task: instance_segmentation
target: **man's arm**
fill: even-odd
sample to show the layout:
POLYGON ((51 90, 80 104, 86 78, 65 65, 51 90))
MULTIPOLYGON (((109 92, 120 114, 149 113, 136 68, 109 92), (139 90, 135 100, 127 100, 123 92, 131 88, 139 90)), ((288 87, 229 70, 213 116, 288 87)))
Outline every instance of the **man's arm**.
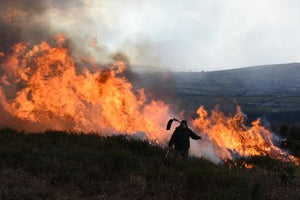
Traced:
POLYGON ((196 140, 201 139, 201 136, 198 135, 190 129, 189 130, 189 135, 192 139, 196 140))

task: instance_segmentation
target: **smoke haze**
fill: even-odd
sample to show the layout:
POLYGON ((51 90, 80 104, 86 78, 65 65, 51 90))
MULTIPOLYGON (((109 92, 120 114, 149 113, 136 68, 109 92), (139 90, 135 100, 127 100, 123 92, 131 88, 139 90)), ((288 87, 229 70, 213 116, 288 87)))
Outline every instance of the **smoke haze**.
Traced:
POLYGON ((66 0, 62 1, 54 0, 39 1, 27 0, 1 1, 0 39, 2 52, 10 48, 12 44, 21 40, 32 42, 46 38, 58 32, 65 33, 75 48, 73 53, 78 59, 92 55, 99 62, 107 63, 111 60, 110 55, 118 51, 125 52, 131 63, 138 66, 151 67, 167 70, 212 70, 274 63, 295 62, 300 60, 298 53, 300 44, 299 33, 300 35, 300 15, 297 9, 300 5, 299 1, 293 0, 289 1, 269 0, 240 1, 236 0, 222 1, 216 0, 212 1, 204 0, 197 1, 193 0, 185 1, 144 1, 126 0, 121 2, 116 0, 107 1, 85 0, 70 1, 66 0))

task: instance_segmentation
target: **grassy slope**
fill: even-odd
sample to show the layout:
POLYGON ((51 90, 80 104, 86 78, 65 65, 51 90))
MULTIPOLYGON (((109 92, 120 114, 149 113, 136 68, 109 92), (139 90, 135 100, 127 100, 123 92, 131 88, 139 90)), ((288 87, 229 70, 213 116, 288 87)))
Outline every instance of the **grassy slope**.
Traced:
POLYGON ((238 164, 230 169, 225 165, 216 165, 204 159, 193 159, 182 162, 172 158, 165 159, 166 150, 155 145, 151 145, 147 142, 133 140, 124 136, 102 137, 95 135, 65 134, 67 133, 50 131, 39 134, 29 134, 19 133, 9 129, 1 129, 0 134, 0 195, 0 199, 201 199, 300 199, 300 168, 292 165, 273 160, 267 157, 254 157, 247 161, 256 165, 253 170, 247 170, 238 164))

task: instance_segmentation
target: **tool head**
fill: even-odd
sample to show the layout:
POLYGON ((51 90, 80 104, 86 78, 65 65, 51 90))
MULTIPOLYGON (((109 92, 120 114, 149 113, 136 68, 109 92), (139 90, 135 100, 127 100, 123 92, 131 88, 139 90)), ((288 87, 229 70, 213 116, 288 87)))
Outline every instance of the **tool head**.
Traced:
POLYGON ((170 130, 171 126, 173 122, 173 121, 180 122, 178 119, 174 118, 172 119, 170 119, 167 124, 166 130, 170 130))

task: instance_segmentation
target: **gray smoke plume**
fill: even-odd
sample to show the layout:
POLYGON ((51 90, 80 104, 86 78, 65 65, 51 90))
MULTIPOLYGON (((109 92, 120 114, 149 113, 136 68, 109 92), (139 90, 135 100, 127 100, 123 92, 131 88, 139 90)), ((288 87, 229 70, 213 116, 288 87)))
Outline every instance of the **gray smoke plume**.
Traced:
POLYGON ((9 1, 1 1, 0 4, 0 42, 0 51, 4 52, 4 53, 8 52, 13 45, 19 42, 30 42, 35 43, 50 38, 52 33, 51 28, 49 25, 49 20, 44 14, 48 9, 50 5, 54 5, 62 4, 57 1, 51 0, 40 1, 28 0, 13 0, 9 1))
POLYGON ((55 44, 55 35, 60 32, 67 37, 67 44, 79 69, 89 67, 91 61, 98 64, 96 65, 104 67, 108 64, 117 60, 122 60, 130 66, 126 73, 126 77, 138 88, 144 87, 149 97, 162 97, 161 100, 167 100, 174 96, 170 91, 174 91, 173 82, 166 76, 157 77, 158 74, 153 74, 141 75, 140 71, 156 71, 160 69, 151 66, 157 64, 162 56, 159 51, 159 45, 147 38, 140 36, 130 38, 132 35, 125 30, 120 30, 111 26, 122 26, 117 19, 111 19, 107 16, 110 11, 106 9, 104 1, 88 1, 78 0, 74 1, 68 0, 40 0, 36 1, 32 0, 13 0, 9 1, 1 1, 0 4, 0 63, 4 61, 3 56, 9 54, 13 45, 20 42, 35 44, 45 40, 51 44, 55 44), (145 66, 135 65, 139 63, 147 64, 145 66))
POLYGON ((215 149, 214 145, 209 139, 205 137, 198 141, 194 140, 190 140, 190 155, 198 157, 202 157, 206 159, 210 160, 215 163, 221 163, 222 161, 222 160, 217 153, 216 149, 215 149))

